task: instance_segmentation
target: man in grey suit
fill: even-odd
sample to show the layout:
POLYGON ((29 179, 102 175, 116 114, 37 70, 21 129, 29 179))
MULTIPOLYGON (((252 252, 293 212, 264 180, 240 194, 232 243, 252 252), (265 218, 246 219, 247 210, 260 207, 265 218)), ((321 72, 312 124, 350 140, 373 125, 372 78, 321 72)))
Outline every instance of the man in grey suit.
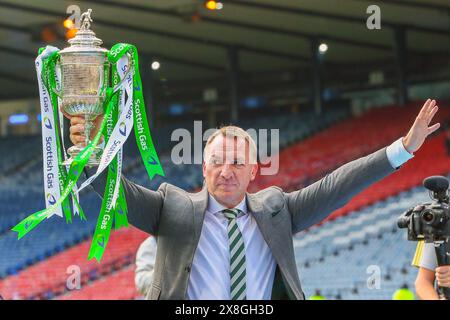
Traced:
MULTIPOLYGON (((434 100, 427 100, 406 136, 399 139, 390 145, 366 156, 350 162, 333 171, 320 180, 307 187, 288 193, 275 185, 253 194, 247 192, 248 185, 256 176, 258 165, 255 161, 256 147, 252 138, 242 129, 231 126, 222 128, 209 137, 204 150, 203 173, 205 184, 199 193, 191 193, 165 182, 155 191, 144 188, 122 177, 129 213, 129 222, 138 228, 155 236, 157 240, 157 251, 153 281, 145 298, 150 299, 305 299, 298 275, 294 256, 293 235, 321 221, 336 209, 345 205, 354 196, 372 184, 394 172, 418 150, 428 135, 439 129, 439 124, 428 127, 438 108, 434 100)), ((74 144, 83 143, 84 120, 74 116, 71 120, 70 137, 74 144)), ((104 191, 105 176, 93 182, 94 189, 100 194, 104 191)), ((87 169, 88 176, 93 173, 87 169)))

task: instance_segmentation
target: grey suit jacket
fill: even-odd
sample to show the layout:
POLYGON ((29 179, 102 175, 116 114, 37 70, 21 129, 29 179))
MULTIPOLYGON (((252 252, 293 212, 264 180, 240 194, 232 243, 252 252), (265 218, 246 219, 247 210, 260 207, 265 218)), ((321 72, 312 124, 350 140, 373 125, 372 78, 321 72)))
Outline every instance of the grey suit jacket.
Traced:
MULTIPOLYGON (((292 235, 321 221, 335 210, 345 205, 354 196, 369 186, 397 170, 391 166, 386 154, 386 147, 373 153, 350 162, 333 171, 320 180, 300 190, 288 193, 275 186, 270 187, 253 194, 247 193, 247 204, 249 211, 254 217, 266 242, 270 249, 277 264, 271 299, 304 299, 295 261, 292 235)), ((153 282, 147 293, 146 299, 185 299, 192 262, 198 244, 208 200, 208 194, 205 186, 199 193, 190 193, 168 183, 162 183, 156 192, 133 183, 124 177, 122 178, 128 209, 129 222, 136 227, 148 233, 155 235, 157 239, 157 251, 153 282)), ((105 175, 93 183, 94 188, 100 196, 104 191, 105 175)))

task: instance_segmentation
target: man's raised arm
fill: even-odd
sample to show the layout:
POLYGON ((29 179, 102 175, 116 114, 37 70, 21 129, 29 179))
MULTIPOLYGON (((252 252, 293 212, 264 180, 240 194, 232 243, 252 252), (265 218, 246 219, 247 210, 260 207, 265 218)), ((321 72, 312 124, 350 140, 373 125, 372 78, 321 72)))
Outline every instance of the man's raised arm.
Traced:
MULTIPOLYGON (((157 236, 159 222, 165 194, 167 184, 163 182, 157 191, 151 190, 132 182, 122 175, 121 180, 127 204, 128 213, 127 216, 130 224, 143 231, 157 236)), ((97 194, 102 198, 105 190, 106 183, 107 169, 90 184, 97 194)), ((85 169, 87 177, 91 176, 95 174, 96 168, 85 169)))
POLYGON ((372 184, 380 180, 386 176, 396 171, 389 161, 386 154, 386 147, 369 155, 350 162, 342 166, 330 173, 320 180, 300 190, 285 194, 286 196, 288 208, 292 215, 292 227, 294 233, 298 232, 318 223, 324 219, 335 210, 343 206, 350 201, 352 197, 359 193, 372 184))
POLYGON ((321 221, 334 211, 349 202, 351 198, 371 185, 397 170, 404 162, 413 157, 413 153, 419 149, 427 137, 439 128, 439 122, 429 127, 428 126, 438 109, 435 101, 428 99, 420 111, 407 135, 396 141, 386 148, 381 149, 371 154, 348 163, 328 174, 322 179, 303 189, 289 193, 285 193, 288 208, 292 216, 292 227, 294 234, 321 221))
MULTIPOLYGON (((128 214, 128 220, 132 225, 145 232, 156 235, 158 231, 158 227, 167 184, 163 183, 157 191, 153 191, 136 184, 130 181, 122 175, 121 180, 127 204, 128 214)), ((73 144, 85 144, 85 137, 83 136, 85 120, 81 117, 70 117, 71 126, 70 127, 70 139, 73 144)), ((99 196, 103 197, 106 184, 107 169, 93 181, 91 185, 99 196)), ((91 133, 91 139, 98 131, 99 125, 103 119, 100 115, 94 122, 94 128, 91 133)), ((97 168, 84 169, 88 177, 95 174, 97 168)))

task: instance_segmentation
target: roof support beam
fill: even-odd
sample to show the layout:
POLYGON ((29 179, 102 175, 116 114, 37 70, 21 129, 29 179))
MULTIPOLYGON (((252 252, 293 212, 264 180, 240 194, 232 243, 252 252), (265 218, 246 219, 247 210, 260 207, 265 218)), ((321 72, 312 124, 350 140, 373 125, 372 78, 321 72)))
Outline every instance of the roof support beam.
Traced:
MULTIPOLYGON (((299 15, 304 15, 341 21, 350 23, 365 24, 365 17, 359 17, 348 15, 329 13, 300 8, 296 8, 256 2, 250 2, 242 0, 227 0, 227 3, 235 5, 268 10, 299 15)), ((444 29, 438 29, 421 26, 396 23, 383 20, 383 26, 395 29, 400 27, 413 31, 438 34, 445 36, 450 36, 450 31, 448 28, 444 29)))
POLYGON ((0 78, 6 79, 8 80, 17 82, 21 84, 32 85, 30 84, 34 85, 35 83, 36 82, 32 79, 21 76, 15 73, 12 73, 4 71, 0 71, 0 78))
POLYGON ((239 91, 240 86, 239 83, 240 78, 239 57, 239 53, 238 49, 234 47, 230 47, 227 52, 228 54, 229 74, 230 96, 230 119, 231 123, 236 123, 239 118, 239 100, 240 102, 239 91))
MULTIPOLYGON (((386 45, 370 42, 350 39, 342 37, 323 34, 313 34, 297 31, 274 27, 275 26, 266 26, 244 22, 221 18, 220 19, 212 18, 208 16, 202 15, 201 20, 209 23, 231 27, 244 28, 261 32, 267 32, 301 38, 311 41, 314 38, 319 38, 324 40, 338 42, 345 45, 364 47, 381 50, 392 50, 392 47, 386 45)), ((152 8, 144 5, 135 4, 111 1, 112 0, 97 0, 96 3, 110 7, 114 7, 126 10, 132 10, 138 12, 144 12, 152 14, 157 14, 175 18, 179 18, 180 16, 176 11, 169 9, 152 8)), ((91 0, 79 0, 82 2, 88 2, 91 0)))
POLYGON ((323 105, 323 69, 323 57, 319 51, 319 46, 320 42, 316 39, 311 42, 312 64, 312 68, 311 72, 312 80, 312 96, 313 104, 316 115, 320 115, 322 113, 323 105))
MULTIPOLYGON (((95 23, 103 26, 120 30, 130 31, 170 38, 205 45, 216 46, 226 50, 229 47, 235 44, 217 40, 189 35, 182 35, 177 33, 159 30, 146 27, 141 27, 123 23, 113 22, 96 18, 95 23)), ((290 60, 301 61, 309 61, 309 57, 295 54, 284 53, 270 49, 266 49, 240 44, 238 49, 243 50, 290 60)), ((28 6, 15 3, 6 3, 0 1, 0 7, 4 7, 12 9, 30 12, 38 14, 61 18, 61 12, 53 10, 46 9, 28 6)))
MULTIPOLYGON (((385 5, 393 5, 397 6, 415 8, 420 9, 424 9, 442 11, 449 11, 450 13, 450 6, 448 6, 432 3, 414 2, 410 2, 402 0, 383 0, 382 2, 379 0, 379 3, 385 5)), ((358 1, 366 2, 370 2, 370 4, 378 4, 373 0, 360 0, 358 1)))
MULTIPOLYGON (((209 70, 210 71, 214 71, 221 72, 225 71, 225 68, 218 66, 205 63, 201 62, 193 61, 181 58, 175 57, 165 54, 161 54, 156 52, 152 53, 145 51, 139 50, 139 53, 144 56, 153 56, 157 58, 175 63, 186 65, 209 70)), ((0 45, 0 51, 4 51, 8 53, 17 54, 24 56, 29 56, 36 57, 37 53, 27 51, 19 49, 12 48, 0 45)), ((10 24, 0 23, 0 29, 11 30, 16 32, 20 32, 24 33, 31 34, 30 29, 26 28, 18 27, 10 24)), ((105 46, 110 47, 112 46, 112 44, 104 43, 105 46)))

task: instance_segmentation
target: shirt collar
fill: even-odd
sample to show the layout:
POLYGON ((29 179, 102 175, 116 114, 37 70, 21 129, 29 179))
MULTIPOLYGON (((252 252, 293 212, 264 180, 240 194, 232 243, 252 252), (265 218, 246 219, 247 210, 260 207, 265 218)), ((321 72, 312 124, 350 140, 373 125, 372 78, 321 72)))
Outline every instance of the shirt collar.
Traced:
MULTIPOLYGON (((208 192, 208 197, 209 199, 207 209, 207 211, 214 214, 219 213, 223 210, 228 208, 221 204, 209 193, 208 192)), ((240 210, 246 214, 247 212, 246 195, 242 200, 235 208, 240 210)))

